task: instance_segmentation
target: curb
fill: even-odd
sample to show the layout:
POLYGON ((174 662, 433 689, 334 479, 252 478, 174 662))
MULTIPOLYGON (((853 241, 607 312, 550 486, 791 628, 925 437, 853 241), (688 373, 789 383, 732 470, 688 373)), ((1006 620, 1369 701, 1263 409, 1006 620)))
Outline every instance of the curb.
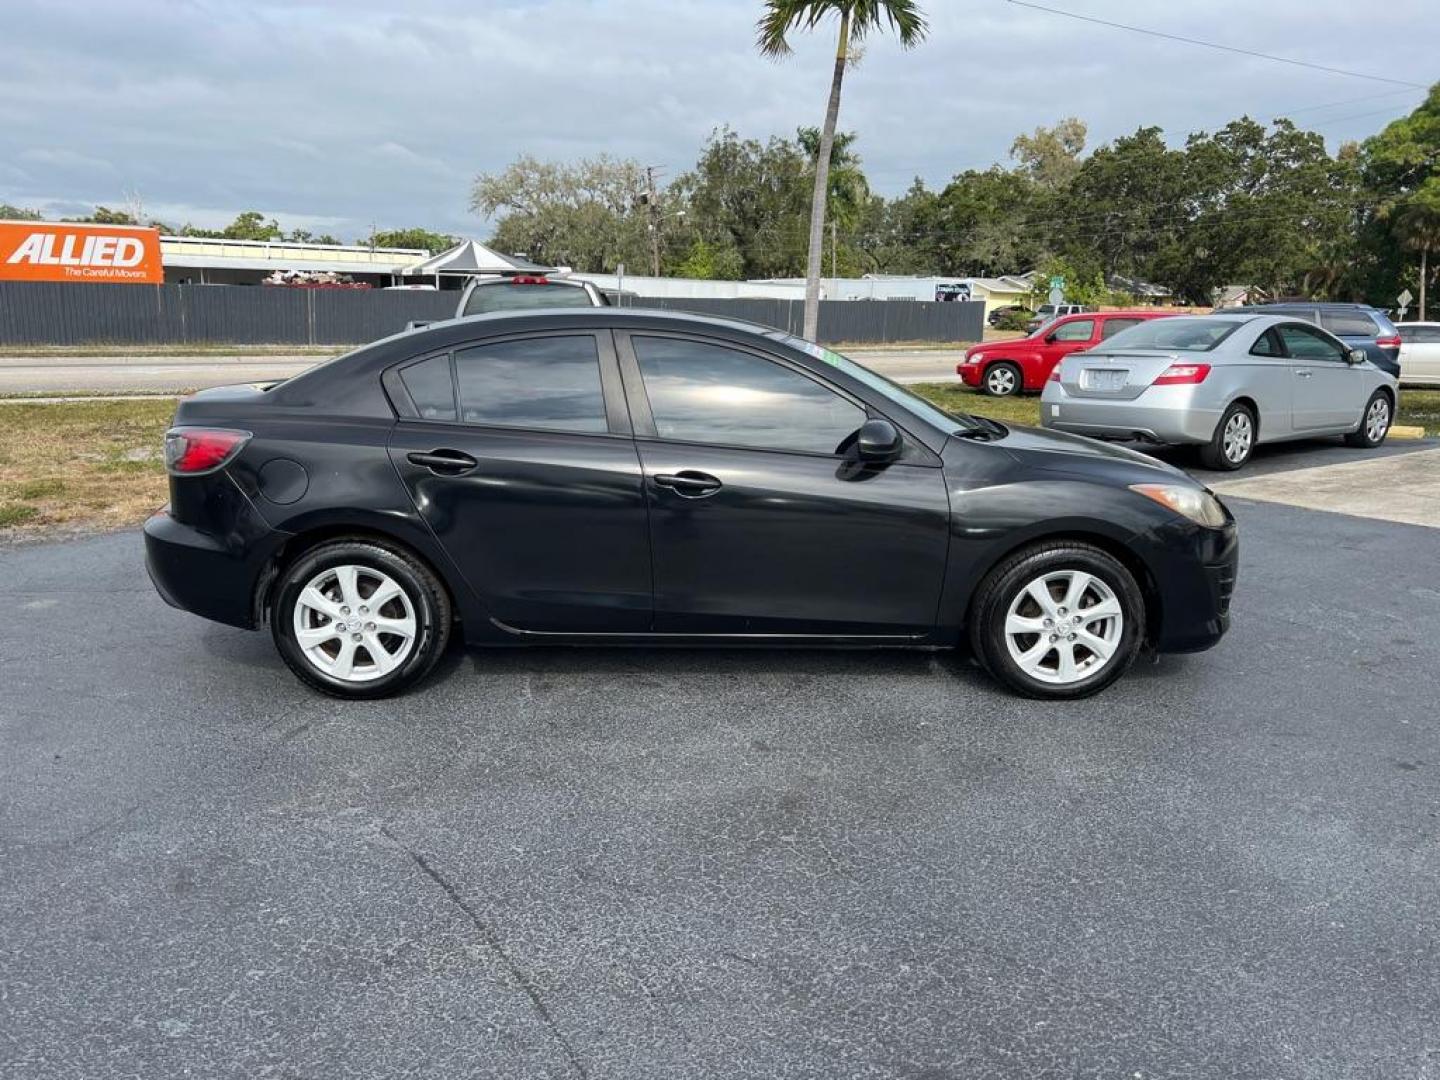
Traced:
POLYGON ((1424 439, 1427 431, 1424 427, 1417 426, 1395 425, 1390 428, 1388 434, 1390 438, 1403 439, 1424 439))

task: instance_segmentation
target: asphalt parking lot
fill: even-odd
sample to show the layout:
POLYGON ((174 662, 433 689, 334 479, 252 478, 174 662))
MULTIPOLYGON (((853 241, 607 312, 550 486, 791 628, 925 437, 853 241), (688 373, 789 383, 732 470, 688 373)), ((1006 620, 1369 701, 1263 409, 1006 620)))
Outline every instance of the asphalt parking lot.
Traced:
POLYGON ((308 693, 283 669, 266 636, 225 629, 164 607, 145 580, 135 533, 0 552, 0 1075, 20 1077, 927 1077, 1425 1077, 1440 1074, 1440 737, 1439 530, 1237 500, 1244 550, 1233 632, 1214 652, 1142 666, 1100 699, 1060 707, 1007 698, 957 655, 919 653, 564 650, 453 652, 435 681, 399 701, 347 706, 308 693))

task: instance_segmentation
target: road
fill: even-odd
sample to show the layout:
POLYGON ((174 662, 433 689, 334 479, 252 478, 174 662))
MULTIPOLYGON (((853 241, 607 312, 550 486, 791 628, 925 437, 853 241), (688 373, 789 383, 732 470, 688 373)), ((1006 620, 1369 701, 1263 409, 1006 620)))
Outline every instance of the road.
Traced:
POLYGON ((1098 700, 1047 706, 1005 697, 958 655, 911 653, 510 649, 451 654, 433 683, 397 701, 343 705, 308 693, 281 667, 266 636, 221 628, 164 607, 144 580, 136 534, 0 551, 0 973, 0 1075, 37 1080, 133 1076, 280 1077, 1039 1077, 1426 1077, 1440 1069, 1440 802, 1440 635, 1432 634, 1440 530, 1237 500, 1244 546, 1233 633, 1213 652, 1143 665, 1098 700))
MULTIPOLYGON (((291 376, 324 359, 313 355, 143 356, 120 354, 104 356, 0 356, 0 394, 100 391, 120 394, 137 391, 164 391, 199 388, 230 383, 268 381, 291 376)), ((954 380, 956 364, 963 358, 963 349, 887 349, 883 350, 851 350, 847 354, 896 380, 905 382, 954 380)))

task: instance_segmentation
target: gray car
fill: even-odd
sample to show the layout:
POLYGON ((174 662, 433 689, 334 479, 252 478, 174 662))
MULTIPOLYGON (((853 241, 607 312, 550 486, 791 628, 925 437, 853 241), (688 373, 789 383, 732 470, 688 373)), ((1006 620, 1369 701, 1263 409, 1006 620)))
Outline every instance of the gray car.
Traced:
POLYGON ((1095 350, 1066 356, 1053 371, 1041 397, 1043 426, 1095 437, 1200 446, 1203 465, 1225 471, 1243 466, 1258 443, 1343 434, 1352 446, 1373 447, 1385 441, 1397 404, 1398 381, 1372 364, 1362 349, 1351 349, 1333 335, 1314 324, 1282 316, 1217 314, 1149 320, 1115 335, 1095 350))

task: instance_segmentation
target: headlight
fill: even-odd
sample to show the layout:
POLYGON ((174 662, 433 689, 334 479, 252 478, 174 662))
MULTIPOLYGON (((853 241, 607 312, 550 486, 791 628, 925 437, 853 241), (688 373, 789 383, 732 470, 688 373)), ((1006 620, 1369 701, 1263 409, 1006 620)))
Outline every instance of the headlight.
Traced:
POLYGON ((1223 507, 1213 495, 1202 488, 1185 485, 1156 484, 1131 485, 1130 489, 1163 505, 1175 512, 1203 526, 1217 528, 1226 524, 1226 517, 1223 507))

